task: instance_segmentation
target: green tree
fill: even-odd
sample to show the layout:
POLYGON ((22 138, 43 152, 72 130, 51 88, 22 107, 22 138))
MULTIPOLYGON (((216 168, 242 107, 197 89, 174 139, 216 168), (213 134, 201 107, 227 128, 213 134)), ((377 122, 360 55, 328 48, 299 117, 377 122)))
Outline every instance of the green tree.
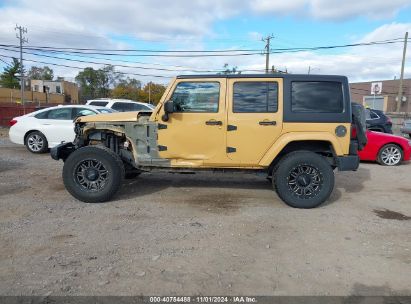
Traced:
POLYGON ((91 67, 87 67, 76 76, 75 80, 79 84, 80 88, 81 100, 84 101, 88 99, 101 98, 105 98, 110 96, 111 88, 115 87, 118 82, 123 78, 121 74, 116 73, 115 68, 110 65, 96 70, 91 67))
POLYGON ((20 83, 19 78, 15 75, 20 73, 20 63, 17 58, 13 58, 13 60, 12 64, 6 67, 5 67, 3 72, 0 76, 0 85, 5 88, 20 88, 20 83))
POLYGON ((133 78, 128 77, 119 80, 117 86, 120 87, 137 89, 141 89, 142 85, 141 81, 133 78))
POLYGON ((54 76, 54 71, 50 68, 46 66, 42 67, 32 66, 28 73, 28 77, 29 79, 44 80, 53 80, 54 76))
POLYGON ((149 101, 153 104, 157 104, 160 100, 162 96, 166 89, 165 85, 158 84, 151 82, 149 82, 144 86, 141 98, 141 100, 145 102, 149 102, 149 101))

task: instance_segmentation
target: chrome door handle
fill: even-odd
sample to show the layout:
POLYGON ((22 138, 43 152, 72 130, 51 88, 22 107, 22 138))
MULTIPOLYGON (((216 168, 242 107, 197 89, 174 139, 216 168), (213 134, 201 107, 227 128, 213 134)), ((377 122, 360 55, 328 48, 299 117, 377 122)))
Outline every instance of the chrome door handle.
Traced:
POLYGON ((209 120, 204 123, 207 125, 215 125, 222 126, 223 122, 222 124, 222 121, 213 120, 209 120))
POLYGON ((274 126, 276 125, 276 121, 272 121, 264 120, 265 121, 261 121, 260 120, 259 125, 265 126, 269 126, 270 125, 274 126))

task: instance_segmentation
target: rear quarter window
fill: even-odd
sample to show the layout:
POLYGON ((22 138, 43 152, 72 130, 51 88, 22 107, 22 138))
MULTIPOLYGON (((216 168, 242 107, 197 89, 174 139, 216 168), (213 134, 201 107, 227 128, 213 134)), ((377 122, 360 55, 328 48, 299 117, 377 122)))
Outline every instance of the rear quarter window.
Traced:
POLYGON ((338 82, 316 81, 293 81, 291 84, 291 111, 297 113, 342 113, 344 110, 344 97, 342 83, 338 82))

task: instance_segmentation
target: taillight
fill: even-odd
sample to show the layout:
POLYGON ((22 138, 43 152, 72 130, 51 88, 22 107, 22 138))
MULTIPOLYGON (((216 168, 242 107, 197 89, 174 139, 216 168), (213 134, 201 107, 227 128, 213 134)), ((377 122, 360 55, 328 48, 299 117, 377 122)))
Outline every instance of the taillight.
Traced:
POLYGON ((9 125, 10 127, 16 124, 17 122, 17 120, 13 119, 9 121, 9 125))

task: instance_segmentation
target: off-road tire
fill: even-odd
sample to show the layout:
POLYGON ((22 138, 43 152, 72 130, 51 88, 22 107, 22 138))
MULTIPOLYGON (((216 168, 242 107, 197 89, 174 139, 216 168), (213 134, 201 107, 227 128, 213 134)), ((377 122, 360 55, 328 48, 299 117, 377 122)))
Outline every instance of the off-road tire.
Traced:
POLYGON ((403 152, 402 148, 398 145, 394 144, 389 144, 385 145, 379 150, 377 158, 377 162, 381 165, 386 166, 397 166, 401 164, 403 157, 403 152), (384 156, 384 153, 389 153, 389 151, 393 151, 392 154, 395 154, 395 158, 392 158, 392 161, 387 158, 387 156, 384 156))
POLYGON ((295 208, 315 208, 327 200, 330 196, 334 187, 334 172, 329 162, 322 156, 313 152, 305 151, 296 151, 290 153, 282 158, 279 162, 273 180, 273 186, 279 197, 288 205, 295 208), (309 194, 310 190, 313 193, 309 194))
POLYGON ((88 203, 98 203, 107 201, 111 199, 119 189, 122 183, 125 174, 124 165, 120 157, 110 149, 102 146, 87 146, 79 149, 71 153, 64 163, 63 172, 63 180, 66 188, 70 194, 79 200, 88 203), (87 176, 87 170, 91 170, 91 180, 87 176), (89 189, 88 184, 94 184, 95 189, 89 189), (97 173, 94 171, 99 164, 101 164, 97 173), (98 174, 97 182, 92 179, 98 174), (103 181, 98 183, 102 177, 103 181))
POLYGON ((47 139, 44 134, 38 131, 33 131, 28 134, 25 138, 24 143, 27 149, 32 153, 39 154, 44 153, 48 151, 48 143, 47 139))

